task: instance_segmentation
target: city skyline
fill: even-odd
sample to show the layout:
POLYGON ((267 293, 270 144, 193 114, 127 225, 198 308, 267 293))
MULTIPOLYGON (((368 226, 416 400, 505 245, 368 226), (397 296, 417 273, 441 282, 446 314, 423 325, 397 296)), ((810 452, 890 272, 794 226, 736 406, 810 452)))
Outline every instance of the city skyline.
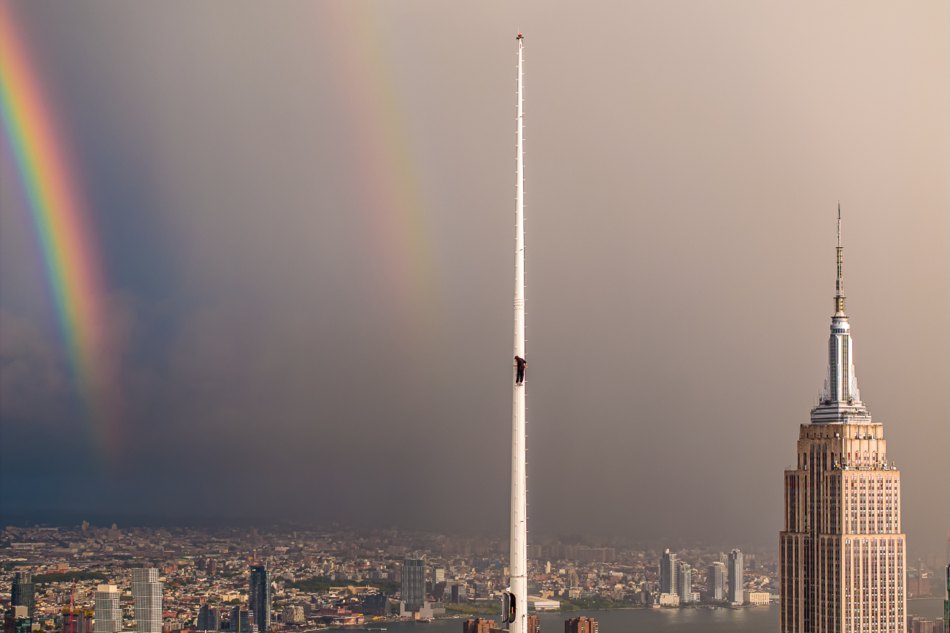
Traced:
MULTIPOLYGON (((0 527, 0 542, 12 541, 15 546, 0 549, 4 569, 19 569, 0 574, 0 594, 10 591, 13 600, 8 614, 27 632, 32 621, 47 631, 78 633, 133 631, 151 627, 149 611, 160 599, 163 631, 191 630, 248 633, 261 630, 260 601, 273 602, 275 617, 264 630, 310 631, 322 624, 375 625, 441 618, 439 626, 463 625, 461 615, 480 615, 480 619, 464 622, 463 630, 499 629, 497 616, 501 594, 507 586, 507 540, 502 536, 492 541, 431 533, 392 530, 259 529, 99 528, 86 523, 68 528, 0 527), (35 618, 28 617, 29 592, 14 590, 29 582, 36 584, 35 618), (269 577, 272 595, 262 597, 259 590, 263 570, 269 577), (414 613, 405 607, 414 601, 421 608, 414 613), (76 632, 68 613, 79 619, 76 632), (144 610, 139 608, 142 596, 149 598, 144 610)), ((739 553, 706 548, 679 549, 675 554, 634 548, 581 548, 546 538, 527 565, 536 617, 528 617, 529 633, 561 627, 563 618, 597 608, 612 631, 645 620, 640 616, 658 609, 671 609, 663 618, 707 623, 727 618, 743 631, 778 630, 780 561, 775 552, 739 553), (663 558, 675 558, 676 568, 690 572, 676 577, 680 593, 713 609, 684 604, 676 594, 663 593, 663 558), (728 603, 720 595, 724 562, 736 563, 729 573, 738 590, 730 587, 728 603), (612 618, 608 611, 633 617, 612 618)), ((921 568, 927 576, 921 585, 911 581, 908 591, 912 597, 924 596, 924 602, 909 602, 908 625, 922 617, 938 620, 942 611, 942 561, 931 559, 921 568)))
POLYGON ((673 8, 488 3, 473 12, 425 1, 405 9, 360 2, 261 11, 248 4, 229 12, 195 8, 187 17, 165 8, 96 4, 54 12, 16 0, 4 6, 44 100, 102 269, 101 329, 114 347, 116 401, 87 399, 61 326, 7 127, 0 143, 0 337, 5 368, 0 403, 0 517, 38 513, 226 517, 505 530, 508 491, 509 383, 513 36, 521 29, 530 40, 527 147, 531 384, 529 476, 531 532, 773 545, 783 514, 774 492, 794 454, 784 439, 816 399, 835 207, 840 199, 848 225, 851 308, 860 318, 862 382, 887 430, 904 484, 903 521, 912 558, 940 550, 950 519, 950 479, 941 460, 950 435, 936 397, 950 378, 950 339, 941 327, 908 328, 907 306, 937 324, 950 318, 946 172, 950 167, 950 45, 946 6, 761 8, 750 1, 683 13, 673 8), (462 459, 479 463, 473 477, 453 476, 462 459), (265 473, 232 465, 242 457, 270 465, 265 473), (654 476, 673 454, 677 465, 667 478, 654 476))

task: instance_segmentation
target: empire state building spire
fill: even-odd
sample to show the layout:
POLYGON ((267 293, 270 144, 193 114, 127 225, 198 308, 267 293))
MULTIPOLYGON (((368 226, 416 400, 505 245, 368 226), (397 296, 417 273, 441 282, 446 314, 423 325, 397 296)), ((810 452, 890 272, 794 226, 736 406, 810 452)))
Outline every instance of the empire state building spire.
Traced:
POLYGON ((852 415, 866 416, 867 412, 861 401, 853 361, 853 340, 850 333, 850 325, 845 310, 843 274, 843 251, 841 239, 841 210, 839 202, 838 212, 836 259, 837 263, 837 272, 835 302, 835 312, 832 319, 827 372, 819 404, 812 412, 813 422, 825 423, 839 420, 842 415, 852 415))
POLYGON ((838 208, 837 243, 836 255, 837 253, 837 276, 836 285, 835 308, 836 315, 845 316, 845 298, 843 294, 844 290, 842 271, 843 251, 841 241, 841 208, 839 201, 838 208))

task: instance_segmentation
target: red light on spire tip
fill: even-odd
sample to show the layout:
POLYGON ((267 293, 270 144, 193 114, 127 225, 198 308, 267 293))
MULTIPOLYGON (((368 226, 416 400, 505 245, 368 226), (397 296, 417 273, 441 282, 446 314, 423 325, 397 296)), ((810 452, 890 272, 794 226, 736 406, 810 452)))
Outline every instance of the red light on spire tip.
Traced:
POLYGON ((515 39, 523 39, 523 35, 520 31, 515 39))

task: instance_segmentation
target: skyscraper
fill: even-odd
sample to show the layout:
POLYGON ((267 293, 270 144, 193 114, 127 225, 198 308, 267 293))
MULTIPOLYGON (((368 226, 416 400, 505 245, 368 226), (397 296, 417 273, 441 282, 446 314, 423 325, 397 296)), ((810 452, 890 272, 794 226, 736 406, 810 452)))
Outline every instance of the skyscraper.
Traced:
POLYGON ((950 564, 947 565, 945 576, 945 589, 944 612, 944 628, 950 628, 950 564))
POLYGON ((842 270, 841 219, 839 205, 836 290, 825 381, 818 404, 811 410, 810 424, 801 424, 797 448, 797 466, 784 472, 785 528, 780 535, 781 633, 906 633, 905 561, 906 545, 900 522, 900 473, 886 461, 886 447, 881 423, 874 423, 860 396, 854 370, 853 347, 845 304, 842 270))
POLYGON ((271 575, 264 565, 251 566, 249 586, 248 607, 254 614, 254 622, 257 626, 260 633, 267 631, 271 628, 271 575))
POLYGON ((62 633, 83 633, 84 629, 84 613, 82 609, 70 609, 62 612, 63 622, 62 633))
POLYGON ((726 566, 720 562, 714 562, 708 566, 707 573, 707 590, 708 600, 716 602, 722 602, 725 598, 725 572, 726 566))
POLYGON ((743 563, 743 554, 739 549, 733 549, 728 556, 728 601, 733 604, 740 604, 744 602, 743 586, 744 582, 743 563))
POLYGON ((34 615, 34 606, 35 604, 34 591, 31 574, 27 572, 20 571, 15 573, 11 589, 11 607, 22 606, 27 608, 27 616, 32 622, 34 615))
POLYGON ((116 633, 122 630, 122 611, 119 604, 119 592, 116 585, 99 585, 95 594, 95 612, 94 633, 116 633))
POLYGON ((676 554, 672 553, 667 549, 662 556, 660 564, 660 593, 672 594, 676 593, 676 583, 677 561, 676 554))
POLYGON ((687 603, 691 602, 692 584, 692 569, 689 563, 680 560, 677 565, 676 583, 675 584, 676 589, 675 593, 679 594, 681 603, 687 603))
POLYGON ((221 630, 221 621, 220 608, 205 603, 200 609, 197 617, 196 626, 196 630, 201 631, 209 631, 216 632, 221 630))
POLYGON ((233 633, 256 633, 257 626, 254 622, 254 615, 252 611, 237 605, 232 610, 230 622, 230 631, 233 633))
POLYGON ((415 559, 405 559, 402 572, 401 589, 401 600, 405 605, 405 611, 410 612, 417 612, 422 610, 425 605, 425 566, 423 560, 415 559))
POLYGON ((138 568, 132 570, 132 592, 137 633, 162 633, 162 584, 158 579, 158 570, 154 568, 138 568))

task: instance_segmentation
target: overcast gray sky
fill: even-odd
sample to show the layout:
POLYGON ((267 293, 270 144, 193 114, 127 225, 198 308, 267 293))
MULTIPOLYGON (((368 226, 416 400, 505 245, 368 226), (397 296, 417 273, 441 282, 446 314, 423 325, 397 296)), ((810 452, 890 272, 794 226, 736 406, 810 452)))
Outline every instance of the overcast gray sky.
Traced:
POLYGON ((949 424, 943 401, 949 381, 950 254, 950 7, 944 2, 505 2, 61 3, 9 2, 82 187, 106 273, 108 329, 121 351, 121 456, 108 455, 78 406, 6 134, 0 163, 0 306, 2 310, 2 508, 302 517, 504 530, 508 520, 512 296, 516 32, 525 32, 529 489, 531 531, 550 534, 585 532, 776 544, 781 525, 782 476, 824 377, 834 282, 835 210, 840 199, 844 218, 845 280, 861 392, 902 471, 904 524, 912 555, 941 551, 950 520, 949 424))

